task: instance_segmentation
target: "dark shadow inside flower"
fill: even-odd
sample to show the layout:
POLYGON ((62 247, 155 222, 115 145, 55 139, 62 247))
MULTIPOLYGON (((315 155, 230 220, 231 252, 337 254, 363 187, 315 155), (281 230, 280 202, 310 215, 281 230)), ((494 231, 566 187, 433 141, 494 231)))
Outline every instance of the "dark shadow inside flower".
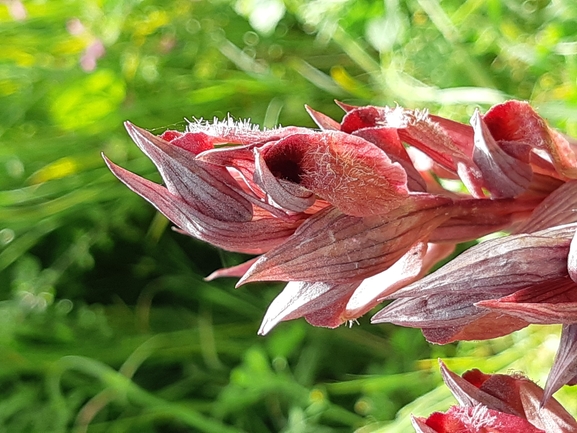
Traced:
POLYGON ((266 162, 269 169, 275 177, 295 183, 300 185, 304 174, 302 163, 303 156, 289 148, 284 150, 284 152, 270 155, 267 154, 266 162))

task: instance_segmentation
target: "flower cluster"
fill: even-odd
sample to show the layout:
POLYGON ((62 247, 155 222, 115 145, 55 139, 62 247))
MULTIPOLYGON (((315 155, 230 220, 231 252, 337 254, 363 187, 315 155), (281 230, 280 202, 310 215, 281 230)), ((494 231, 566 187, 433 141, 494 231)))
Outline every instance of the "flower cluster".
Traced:
POLYGON ((552 397, 543 405, 544 390, 521 375, 512 376, 500 374, 485 374, 478 370, 471 370, 459 376, 449 370, 444 364, 440 362, 443 379, 459 403, 459 406, 453 406, 445 413, 436 412, 427 418, 413 417, 412 422, 417 433, 478 433, 483 432, 506 433, 572 433, 577 431, 577 421, 552 397))
POLYGON ((241 277, 239 284, 256 281, 288 281, 286 287, 270 305, 259 332, 265 334, 281 321, 302 317, 315 326, 334 327, 362 316, 385 299, 396 299, 372 318, 374 323, 389 322, 421 329, 428 340, 435 343, 499 337, 533 323, 563 323, 562 344, 545 390, 545 400, 563 384, 577 382, 577 247, 573 237, 577 228, 577 142, 551 128, 526 102, 509 101, 491 108, 485 115, 476 110, 469 125, 419 111, 397 107, 353 106, 340 104, 345 113, 340 123, 307 107, 319 130, 288 126, 263 131, 244 121, 191 122, 186 132, 168 131, 158 137, 127 122, 128 134, 159 169, 165 186, 150 182, 106 160, 113 173, 130 188, 145 198, 185 233, 224 249, 256 255, 254 259, 232 268, 217 271, 208 278, 223 276, 241 277), (433 266, 452 254, 457 244, 497 232, 510 234, 476 245, 426 277, 433 266))

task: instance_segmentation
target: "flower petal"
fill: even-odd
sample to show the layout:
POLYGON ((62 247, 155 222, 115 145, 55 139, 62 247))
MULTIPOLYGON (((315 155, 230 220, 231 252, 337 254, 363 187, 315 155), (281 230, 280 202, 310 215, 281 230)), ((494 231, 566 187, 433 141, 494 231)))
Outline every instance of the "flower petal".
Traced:
POLYGON ((432 328, 422 328, 422 333, 428 342, 436 344, 446 344, 458 341, 469 341, 490 339, 500 337, 506 335, 523 328, 530 324, 520 318, 490 312, 475 318, 468 323, 460 326, 444 326, 432 328))
POLYGON ((472 247, 432 274, 396 292, 395 297, 427 296, 442 293, 466 293, 470 294, 483 293, 513 292, 542 282, 567 276, 567 256, 571 239, 577 227, 577 224, 569 224, 529 234, 514 235, 488 240, 472 247), (467 281, 467 286, 462 285, 462 281, 467 281))
POLYGON ((141 128, 137 127, 129 122, 125 122, 125 126, 131 137, 142 151, 154 162, 160 172, 169 192, 180 197, 206 215, 222 221, 250 221, 252 217, 252 204, 239 193, 240 188, 238 184, 225 168, 219 167, 196 161, 191 156, 190 152, 173 145, 141 128))
MULTIPOLYGON (((347 300, 354 290, 360 283, 336 284, 332 284, 320 282, 302 282, 292 281, 287 284, 283 290, 271 303, 266 313, 258 333, 262 336, 266 334, 281 321, 285 321, 313 314, 317 311, 333 303, 344 296, 347 300)), ((340 320, 337 326, 343 322, 340 320)))
POLYGON ((228 277, 242 277, 250 267, 258 258, 256 257, 238 265, 216 270, 203 279, 206 281, 211 281, 217 278, 228 277))
POLYGON ((346 214, 357 216, 362 216, 386 213, 399 205, 408 195, 406 173, 400 165, 392 162, 385 153, 376 146, 361 138, 335 131, 327 131, 319 133, 294 134, 262 149, 262 155, 269 169, 277 178, 287 180, 303 186, 329 202, 346 214))
POLYGON ((488 129, 480 115, 477 109, 470 121, 474 130, 474 141, 475 145, 473 153, 473 160, 483 174, 483 182, 486 189, 496 198, 515 197, 526 191, 531 182, 532 178, 532 170, 529 164, 511 156, 504 152, 491 135, 488 129))
POLYGON ((340 123, 326 115, 313 109, 307 105, 305 105, 305 108, 308 113, 321 130, 336 130, 336 131, 340 130, 340 123))
POLYGON ((276 178, 271 172, 265 162, 260 151, 256 148, 254 149, 255 157, 255 169, 254 176, 257 183, 274 203, 284 209, 295 212, 303 212, 313 205, 316 199, 312 191, 296 183, 281 179, 276 178))
POLYGON ((416 417, 412 415, 411 414, 411 419, 412 425, 415 430, 416 433, 437 433, 439 432, 426 424, 427 419, 422 417, 416 417))
POLYGON ((563 326, 558 350, 552 367, 546 382, 544 396, 543 394, 542 404, 547 403, 553 394, 564 385, 570 383, 575 384, 574 380, 577 376, 577 324, 570 324, 563 326))
POLYGON ((343 214, 334 208, 328 208, 310 217, 288 241, 260 258, 247 273, 240 282, 277 280, 282 281, 336 282, 343 283, 355 282, 376 274, 388 268, 405 254, 413 245, 427 237, 431 231, 448 217, 443 209, 451 201, 445 198, 423 195, 409 199, 403 208, 396 209, 386 214, 361 218, 343 214))
POLYGON ((477 303, 496 293, 487 294, 482 292, 470 293, 464 290, 460 293, 446 293, 429 294, 425 296, 396 299, 372 318, 372 323, 381 323, 388 322, 402 326, 422 328, 451 327, 466 325, 487 314, 487 310, 477 307, 477 303))
POLYGON ((574 211, 577 207, 577 181, 573 180, 565 183, 550 194, 536 207, 528 219, 515 229, 514 233, 529 233, 555 226, 577 222, 577 212, 574 211))
MULTIPOLYGON (((471 381, 472 376, 483 375, 483 382, 488 379, 491 375, 485 375, 478 370, 472 370, 465 373, 462 377, 450 371, 443 362, 439 359, 440 368, 443 380, 461 406, 466 406, 473 407, 480 404, 497 411, 518 416, 524 416, 523 408, 510 406, 507 401, 499 398, 480 389, 482 383, 476 384, 471 381)), ((502 388, 506 389, 506 385, 511 385, 505 381, 502 388)), ((505 379, 509 376, 499 375, 504 377, 500 379, 505 379)))
POLYGON ((427 244, 422 241, 416 244, 404 255, 388 269, 371 277, 365 279, 354 292, 341 315, 344 321, 349 320, 353 320, 363 315, 369 311, 375 306, 380 303, 383 297, 392 293, 402 287, 418 278, 423 272, 424 261, 427 251, 427 244))
POLYGON ((568 324, 577 322, 577 284, 567 276, 563 278, 554 279, 543 282, 518 291, 508 296, 499 299, 479 301, 476 305, 501 313, 518 317, 530 323, 539 324, 554 324, 563 323, 568 324))
POLYGON ((571 178, 577 178, 577 157, 568 140, 559 133, 550 128, 542 117, 538 115, 527 102, 515 101, 508 101, 493 107, 485 114, 483 118, 495 140, 516 141, 529 144, 536 149, 545 150, 550 154, 557 169, 562 174, 571 178))
POLYGON ((434 412, 426 421, 426 425, 432 428, 434 432, 445 433, 478 433, 482 432, 501 433, 548 433, 543 430, 539 429, 521 417, 496 411, 481 405, 473 407, 466 407, 452 406, 446 413, 434 412))
POLYGON ((531 199, 500 199, 490 200, 468 199, 456 199, 450 210, 451 218, 439 226, 432 234, 430 240, 432 242, 450 242, 459 243, 474 240, 480 237, 503 230, 508 230, 520 221, 526 219, 540 202, 543 198, 533 198, 531 199))
POLYGON ((528 380, 523 380, 519 386, 519 396, 525 412, 525 416, 527 420, 537 427, 542 429, 547 432, 572 433, 577 432, 577 422, 558 401, 551 397, 546 399, 543 389, 534 383, 528 380))
POLYGON ((577 282, 577 230, 572 239, 569 250, 568 257, 568 272, 571 279, 575 282, 577 282))
POLYGON ((245 222, 225 221, 212 218, 178 196, 171 194, 166 188, 138 176, 114 164, 103 156, 107 165, 114 175, 135 192, 140 195, 152 204, 163 214, 186 233, 223 249, 251 254, 260 254, 284 242, 302 222, 302 220, 285 221, 274 218, 262 218, 257 220, 245 222))
POLYGON ((353 135, 358 136, 374 144, 384 151, 392 161, 400 164, 407 174, 407 185, 409 190, 417 192, 426 192, 426 183, 415 167, 400 139, 395 128, 377 127, 379 128, 365 128, 354 132, 353 135))

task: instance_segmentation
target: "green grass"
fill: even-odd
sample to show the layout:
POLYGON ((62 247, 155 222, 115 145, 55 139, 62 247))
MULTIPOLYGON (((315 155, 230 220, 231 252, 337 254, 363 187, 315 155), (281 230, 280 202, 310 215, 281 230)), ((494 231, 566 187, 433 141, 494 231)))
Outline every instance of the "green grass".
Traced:
MULTIPOLYGON (((465 122, 473 111, 509 98, 528 99, 555 127, 577 136, 577 7, 572 0, 511 2, 489 1, 288 1, 162 1, 25 0, 26 19, 13 19, 6 4, 0 5, 0 388, 0 430, 10 432, 292 432, 407 431, 409 410, 421 416, 452 404, 447 390, 442 388, 434 359, 440 356, 459 372, 474 366, 489 371, 523 370, 542 384, 553 355, 551 329, 526 330, 498 341, 442 347, 427 345, 418 330, 369 325, 366 317, 351 329, 315 329, 300 320, 282 324, 265 338, 256 336, 260 318, 281 286, 258 284, 235 290, 231 279, 206 283, 201 278, 221 266, 239 263, 244 257, 223 252, 170 231, 168 223, 109 174, 99 155, 103 150, 113 161, 157 181, 154 167, 132 144, 121 126, 125 119, 156 132, 184 128, 187 119, 230 115, 270 127, 276 124, 314 126, 303 108, 304 103, 337 119, 343 114, 333 102, 334 98, 353 104, 399 104, 426 109, 465 122), (83 71, 79 63, 84 49, 98 39, 107 49, 92 73, 83 71), (285 14, 266 28, 254 18, 266 2, 285 14), (84 28, 72 35, 75 19, 80 20, 84 28)), ((561 393, 573 413, 577 413, 571 391, 561 393)))

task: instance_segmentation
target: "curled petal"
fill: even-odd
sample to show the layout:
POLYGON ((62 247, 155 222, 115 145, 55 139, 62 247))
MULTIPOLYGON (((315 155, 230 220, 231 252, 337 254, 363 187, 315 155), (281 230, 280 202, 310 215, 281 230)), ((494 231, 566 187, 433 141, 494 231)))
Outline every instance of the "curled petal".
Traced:
POLYGON ((538 115, 528 103, 519 101, 508 101, 491 108, 483 118, 495 140, 516 141, 529 144, 536 149, 545 150, 551 156, 558 171, 565 176, 572 178, 577 178, 577 157, 569 141, 563 136, 549 127, 542 117, 538 115))
POLYGON ((320 133, 294 134, 264 148, 261 153, 269 169, 277 178, 293 182, 313 191, 316 195, 326 200, 346 214, 357 216, 363 216, 385 213, 397 206, 408 196, 406 173, 399 164, 392 163, 386 154, 376 146, 363 139, 336 131, 327 131, 320 133))
POLYGON ((473 160, 483 174, 483 182, 485 187, 495 198, 513 197, 517 196, 526 191, 532 180, 532 169, 528 162, 524 162, 507 154, 497 143, 493 138, 478 111, 476 111, 471 120, 474 131, 474 141, 475 145, 473 155, 473 160))
POLYGON ((285 281, 320 281, 346 283, 358 281, 381 272, 389 267, 399 259, 416 243, 427 237, 434 228, 448 218, 443 207, 450 203, 449 199, 425 195, 408 200, 404 207, 382 215, 361 218, 343 214, 334 208, 328 208, 310 217, 288 241, 260 258, 238 284, 253 281, 276 280, 285 281))
POLYGON ((105 161, 113 174, 135 192, 140 195, 152 204, 164 215, 186 233, 223 249, 251 254, 260 254, 283 243, 295 230, 302 222, 302 220, 285 221, 274 218, 262 218, 257 220, 245 222, 225 221, 214 219, 178 196, 172 194, 163 187, 140 177, 114 164, 105 157, 105 161))
POLYGON ((264 161, 260 151, 255 148, 255 180, 272 201, 279 206, 284 209, 295 212, 303 212, 313 205, 316 199, 312 191, 296 183, 277 178, 273 175, 264 161))
POLYGON ((223 221, 250 221, 252 217, 252 204, 238 192, 239 188, 238 184, 225 168, 205 164, 194 160, 188 151, 173 145, 141 128, 137 127, 129 122, 124 125, 131 137, 139 147, 154 163, 160 172, 169 192, 180 197, 207 216, 223 221))

